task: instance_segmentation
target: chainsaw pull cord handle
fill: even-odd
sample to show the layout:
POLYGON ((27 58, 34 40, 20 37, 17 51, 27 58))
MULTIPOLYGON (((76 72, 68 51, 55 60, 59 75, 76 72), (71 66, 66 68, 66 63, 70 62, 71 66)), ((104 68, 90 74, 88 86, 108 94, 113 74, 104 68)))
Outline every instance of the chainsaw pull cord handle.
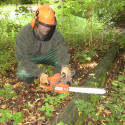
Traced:
POLYGON ((56 81, 52 87, 52 92, 54 92, 55 87, 62 78, 66 77, 66 74, 64 73, 63 72, 57 81, 56 81))
MULTIPOLYGON (((52 92, 54 92, 55 87, 61 79, 66 77, 66 74, 63 72, 59 78, 54 84, 52 87, 52 92)), ((63 84, 65 84, 69 81, 70 77, 71 79, 74 74, 75 74, 75 70, 73 70, 69 73, 69 77, 61 82, 63 82, 63 84)))

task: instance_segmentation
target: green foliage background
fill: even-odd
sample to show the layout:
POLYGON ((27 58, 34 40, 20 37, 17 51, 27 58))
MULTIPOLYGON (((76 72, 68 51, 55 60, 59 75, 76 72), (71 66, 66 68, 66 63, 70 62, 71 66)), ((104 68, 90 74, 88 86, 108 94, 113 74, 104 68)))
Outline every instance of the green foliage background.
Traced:
MULTIPOLYGON (((117 0, 83 0, 62 0, 64 1, 56 0, 26 0, 28 1, 22 0, 3 0, 1 1, 0 2, 0 35, 0 67, 1 73, 3 73, 4 74, 6 70, 10 69, 12 64, 16 62, 14 48, 15 50, 15 38, 21 27, 22 27, 28 23, 30 23, 32 18, 33 18, 33 14, 34 10, 32 10, 32 7, 37 6, 37 7, 42 4, 49 4, 54 10, 56 14, 56 17, 58 22, 57 29, 61 31, 64 36, 66 40, 68 45, 73 48, 81 49, 81 45, 88 47, 93 50, 96 48, 100 48, 104 46, 106 46, 111 43, 116 41, 115 39, 117 38, 119 33, 119 29, 118 27, 116 28, 112 19, 117 18, 119 17, 118 12, 123 12, 120 14, 124 14, 125 6, 125 1, 117 0)), ((123 41, 120 41, 120 45, 124 47, 123 41)))

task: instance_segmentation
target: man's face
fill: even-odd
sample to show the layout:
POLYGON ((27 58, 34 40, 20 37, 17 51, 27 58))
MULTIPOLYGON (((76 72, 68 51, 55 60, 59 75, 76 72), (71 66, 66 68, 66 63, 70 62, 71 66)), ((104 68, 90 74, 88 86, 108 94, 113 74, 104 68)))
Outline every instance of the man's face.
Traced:
POLYGON ((51 28, 52 27, 47 27, 40 24, 39 23, 37 28, 40 35, 47 35, 51 28))

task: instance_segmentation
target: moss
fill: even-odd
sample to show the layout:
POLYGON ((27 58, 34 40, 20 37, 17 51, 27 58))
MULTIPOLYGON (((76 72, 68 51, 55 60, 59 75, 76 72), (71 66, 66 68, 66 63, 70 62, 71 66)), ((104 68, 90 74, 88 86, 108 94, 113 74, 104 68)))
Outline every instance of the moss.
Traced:
POLYGON ((104 87, 105 81, 106 83, 106 79, 107 77, 106 72, 104 72, 103 76, 98 79, 98 84, 99 82, 100 87, 104 87))
POLYGON ((88 114, 85 112, 83 112, 80 116, 76 123, 74 124, 77 125, 83 125, 83 123, 88 114))
POLYGON ((89 76, 89 79, 86 83, 88 87, 100 87, 98 86, 103 87, 104 87, 104 83, 105 83, 107 77, 106 76, 106 72, 104 72, 102 76, 100 78, 96 78, 96 76, 89 76))
MULTIPOLYGON (((96 81, 98 82, 90 81, 92 80, 87 81, 88 86, 91 87, 98 87, 99 86, 103 88, 106 81, 106 78, 107 76, 105 71, 104 74, 96 81)), ((96 106, 98 102, 101 98, 101 95, 97 95, 91 94, 90 97, 90 102, 95 106, 96 106)), ((86 112, 83 112, 80 117, 76 123, 76 124, 81 125, 83 125, 83 123, 85 119, 87 116, 86 112)), ((95 76, 94 79, 96 79, 95 76)))
POLYGON ((98 83, 93 81, 89 81, 88 83, 87 81, 88 87, 96 87, 100 85, 98 83))

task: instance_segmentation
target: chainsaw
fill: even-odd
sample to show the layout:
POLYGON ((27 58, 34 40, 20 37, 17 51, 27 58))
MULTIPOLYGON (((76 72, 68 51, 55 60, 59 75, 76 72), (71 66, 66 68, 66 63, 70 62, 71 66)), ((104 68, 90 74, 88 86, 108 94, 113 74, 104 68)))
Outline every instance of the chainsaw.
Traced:
POLYGON ((40 82, 40 87, 47 89, 50 91, 60 93, 65 93, 74 92, 81 93, 96 94, 105 94, 106 92, 106 90, 102 88, 95 88, 79 87, 71 87, 72 83, 72 77, 75 73, 75 70, 72 70, 69 75, 67 79, 66 76, 66 74, 64 73, 60 74, 60 73, 55 74, 52 76, 48 77, 49 84, 48 85, 44 85, 44 84, 40 82))

